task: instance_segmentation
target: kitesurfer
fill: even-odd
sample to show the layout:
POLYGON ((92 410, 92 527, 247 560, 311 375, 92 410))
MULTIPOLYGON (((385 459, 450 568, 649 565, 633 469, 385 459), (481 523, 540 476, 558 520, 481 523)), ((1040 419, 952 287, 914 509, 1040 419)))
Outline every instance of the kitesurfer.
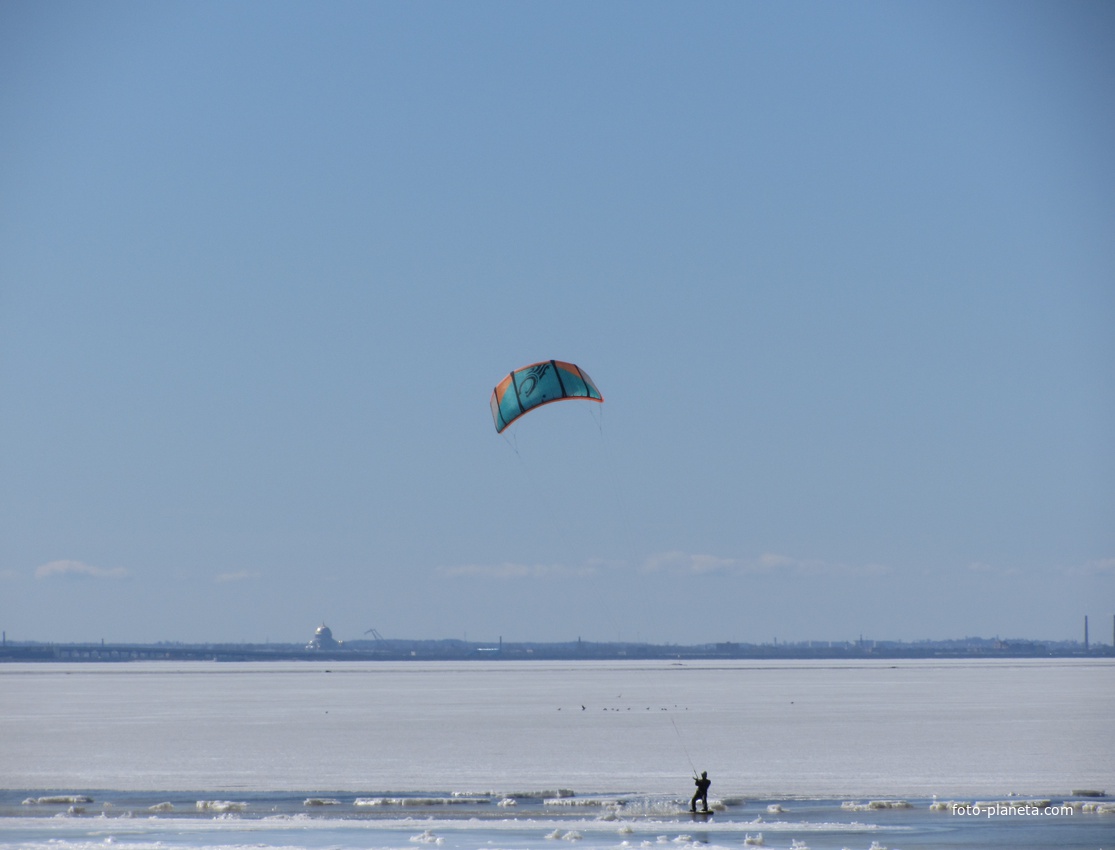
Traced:
POLYGON ((701 775, 698 779, 695 775, 694 779, 696 787, 696 791, 692 798, 690 809, 691 812, 697 812, 696 805, 698 801, 702 802, 704 812, 709 812, 707 798, 708 790, 711 785, 711 780, 707 779, 707 771, 702 771, 701 775))

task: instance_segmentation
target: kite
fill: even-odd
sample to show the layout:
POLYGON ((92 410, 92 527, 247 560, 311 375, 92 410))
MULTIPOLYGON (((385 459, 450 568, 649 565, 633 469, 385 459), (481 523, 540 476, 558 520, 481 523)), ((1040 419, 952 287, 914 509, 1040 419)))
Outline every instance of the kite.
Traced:
POLYGON ((574 364, 555 360, 548 360, 529 365, 512 372, 494 388, 490 402, 492 414, 497 433, 502 433, 512 422, 531 410, 544 404, 570 399, 586 399, 602 403, 602 396, 590 377, 574 364))

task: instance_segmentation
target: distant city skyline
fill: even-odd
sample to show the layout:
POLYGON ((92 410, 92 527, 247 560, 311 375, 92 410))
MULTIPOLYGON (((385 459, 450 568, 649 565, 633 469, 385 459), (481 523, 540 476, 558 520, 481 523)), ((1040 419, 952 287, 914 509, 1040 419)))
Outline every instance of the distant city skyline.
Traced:
MULTIPOLYGON (((214 641, 151 641, 134 644, 110 644, 103 639, 57 643, 47 640, 9 640, 6 631, 1 634, 4 649, 52 647, 56 658, 83 657, 89 648, 107 650, 110 657, 116 657, 123 646, 163 652, 169 647, 185 650, 214 647, 235 653, 237 647, 250 647, 262 659, 276 649, 305 649, 310 657, 343 657, 353 653, 362 658, 386 654, 402 658, 446 655, 451 658, 470 653, 494 651, 528 659, 539 648, 542 657, 576 657, 579 653, 568 648, 586 648, 586 657, 613 657, 618 648, 637 648, 632 657, 668 657, 673 649, 695 651, 700 655, 709 650, 732 657, 776 658, 791 653, 793 657, 848 657, 860 654, 901 657, 928 655, 968 654, 1040 657, 1086 654, 1115 654, 1115 614, 1107 622, 1109 633, 1106 640, 1084 618, 1082 638, 1043 640, 1017 636, 1008 637, 970 635, 962 637, 913 640, 898 640, 877 636, 860 636, 851 640, 772 640, 746 644, 733 641, 686 645, 648 641, 585 641, 579 638, 556 641, 540 641, 523 638, 485 640, 439 637, 384 637, 373 627, 358 637, 337 639, 326 621, 316 628, 307 643, 266 640, 262 643, 224 644, 214 641)), ((20 657, 18 651, 7 658, 20 657)))

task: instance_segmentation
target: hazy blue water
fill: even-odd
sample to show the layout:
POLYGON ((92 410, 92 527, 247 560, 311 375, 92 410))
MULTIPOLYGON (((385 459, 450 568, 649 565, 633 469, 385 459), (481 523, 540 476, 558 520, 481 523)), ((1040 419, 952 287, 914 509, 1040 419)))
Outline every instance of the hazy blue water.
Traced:
POLYGON ((966 802, 1009 799, 1013 793, 1060 803, 1080 788, 1115 791, 1115 662, 1090 660, 978 661, 644 663, 560 662, 0 665, 0 789, 0 847, 72 849, 124 844, 130 849, 228 847, 412 847, 426 842, 464 848, 548 846, 573 832, 581 845, 607 847, 699 843, 739 847, 761 831, 765 847, 924 847, 1115 847, 1115 815, 1082 811, 1059 817, 962 817, 929 809, 933 797, 966 802), (682 810, 694 770, 709 769, 720 810, 710 823, 693 823, 682 810), (841 804, 872 799, 909 801, 910 808, 851 810, 841 804), (89 795, 93 803, 23 803, 56 793, 89 795), (197 800, 238 803, 232 810, 196 809, 197 800), (336 804, 306 806, 306 798, 330 799, 336 804), (174 809, 152 813, 148 807, 166 802, 174 809), (554 799, 561 788, 577 795, 554 799))

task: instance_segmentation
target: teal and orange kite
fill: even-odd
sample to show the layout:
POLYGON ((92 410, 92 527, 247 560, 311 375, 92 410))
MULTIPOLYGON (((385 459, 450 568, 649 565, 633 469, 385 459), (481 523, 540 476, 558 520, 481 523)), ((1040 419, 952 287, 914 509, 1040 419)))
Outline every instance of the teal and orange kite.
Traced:
POLYGON ((497 433, 502 433, 512 422, 531 410, 547 403, 577 398, 603 402, 602 396, 590 377, 575 364, 554 360, 535 363, 513 371, 494 388, 490 401, 491 410, 497 433))

